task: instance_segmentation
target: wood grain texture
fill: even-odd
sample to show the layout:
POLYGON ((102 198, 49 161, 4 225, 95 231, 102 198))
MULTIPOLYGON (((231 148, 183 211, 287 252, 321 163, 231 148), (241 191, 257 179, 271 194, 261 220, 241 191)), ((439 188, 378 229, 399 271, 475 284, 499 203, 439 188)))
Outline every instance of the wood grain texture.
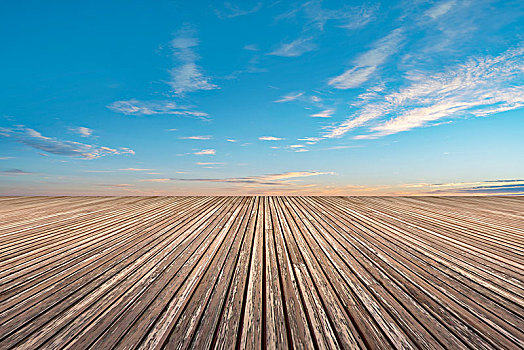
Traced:
POLYGON ((524 343, 524 197, 216 197, 0 197, 0 349, 211 349, 325 349, 521 349, 524 343))

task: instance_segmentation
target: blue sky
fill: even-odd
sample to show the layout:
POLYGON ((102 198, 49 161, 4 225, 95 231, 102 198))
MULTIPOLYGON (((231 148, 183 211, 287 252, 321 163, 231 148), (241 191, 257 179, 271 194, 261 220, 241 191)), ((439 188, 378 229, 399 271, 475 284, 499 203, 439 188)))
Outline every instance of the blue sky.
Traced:
POLYGON ((444 1, 351 2, 347 1, 272 2, 140 1, 47 2, 37 1, 1 2, 0 7, 2 90, 0 97, 0 194, 79 195, 296 194, 380 195, 391 194, 524 194, 524 3, 520 1, 444 1))

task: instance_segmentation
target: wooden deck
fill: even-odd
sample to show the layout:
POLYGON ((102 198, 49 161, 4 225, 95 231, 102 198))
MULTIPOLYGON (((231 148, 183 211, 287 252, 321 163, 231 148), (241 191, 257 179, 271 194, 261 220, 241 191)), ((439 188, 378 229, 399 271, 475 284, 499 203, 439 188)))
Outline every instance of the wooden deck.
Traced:
POLYGON ((65 197, 0 197, 0 349, 21 348, 99 349, 118 348, 288 348, 517 349, 524 343, 524 197, 473 198, 466 197, 65 197))

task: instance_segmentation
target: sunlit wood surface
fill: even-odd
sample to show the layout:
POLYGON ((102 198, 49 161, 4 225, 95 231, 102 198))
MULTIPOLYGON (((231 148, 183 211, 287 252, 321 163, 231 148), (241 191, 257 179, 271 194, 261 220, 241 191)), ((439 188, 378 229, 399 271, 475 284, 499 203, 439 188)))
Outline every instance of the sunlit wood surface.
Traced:
POLYGON ((519 349, 524 341, 524 197, 511 197, 171 197, 0 197, 0 349, 19 348, 99 349, 118 348, 280 348, 519 349))

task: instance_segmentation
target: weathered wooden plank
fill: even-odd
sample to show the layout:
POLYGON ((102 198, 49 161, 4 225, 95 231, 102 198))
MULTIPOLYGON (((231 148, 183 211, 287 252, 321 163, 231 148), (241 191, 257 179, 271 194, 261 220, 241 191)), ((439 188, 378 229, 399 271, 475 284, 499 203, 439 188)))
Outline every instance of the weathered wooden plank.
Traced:
MULTIPOLYGON (((70 308, 73 307, 82 313, 84 304, 96 301, 98 296, 111 289, 113 285, 128 277, 131 272, 136 271, 143 267, 143 263, 161 253, 163 248, 167 246, 177 247, 192 231, 188 230, 195 221, 203 223, 217 209, 212 206, 209 211, 205 210, 191 222, 180 230, 182 235, 163 235, 169 228, 162 228, 159 236, 154 232, 154 240, 147 241, 145 245, 135 247, 124 255, 109 261, 109 266, 102 266, 92 271, 75 282, 64 285, 60 288, 68 288, 58 293, 53 293, 50 300, 45 303, 40 303, 17 317, 8 321, 4 325, 12 324, 19 329, 10 341, 18 342, 44 325, 58 317, 64 319, 63 311, 68 310, 68 317, 75 317, 75 312, 71 313, 70 308), (20 328, 20 320, 28 319, 32 321, 20 328)), ((67 318, 63 321, 67 323, 67 318)))
MULTIPOLYGON (((256 203, 254 198, 248 197, 246 208, 240 215, 242 216, 240 225, 235 228, 235 241, 226 258, 223 265, 219 265, 221 269, 215 284, 213 293, 210 297, 208 302, 202 315, 198 326, 193 335, 190 346, 197 349, 206 349, 211 347, 214 342, 219 324, 222 320, 223 312, 227 296, 231 287, 235 270, 239 262, 240 253, 242 246, 246 244, 247 229, 250 217, 248 214, 254 207, 256 203)), ((209 273, 216 276, 216 271, 210 269, 209 273)))
POLYGON ((377 349, 388 348, 519 349, 524 341, 524 198, 518 197, 101 197, 10 197, 0 197, 0 348, 124 348, 258 348, 328 348, 377 349))
POLYGON ((287 317, 287 313, 283 306, 284 301, 283 288, 279 266, 277 262, 277 255, 273 224, 273 220, 270 207, 269 199, 264 196, 264 228, 265 240, 264 244, 266 272, 264 279, 266 282, 265 294, 263 299, 265 300, 264 309, 266 327, 265 328, 266 347, 270 349, 280 349, 289 348, 290 344, 288 339, 289 335, 287 317))
POLYGON ((247 281, 250 268, 251 258, 253 254, 256 222, 257 215, 260 198, 256 196, 254 205, 249 213, 249 223, 246 228, 247 234, 245 242, 240 252, 239 260, 234 273, 234 277, 224 307, 222 317, 223 322, 220 323, 216 331, 214 347, 221 349, 230 349, 236 347, 240 340, 240 334, 241 324, 244 318, 243 315, 245 308, 245 295, 247 292, 247 281))
POLYGON ((288 342, 290 346, 300 349, 310 349, 317 345, 309 326, 308 318, 293 267, 289 251, 284 239, 284 232, 286 224, 280 214, 279 216, 278 203, 274 197, 269 198, 269 203, 276 249, 276 262, 279 267, 281 283, 282 283, 282 303, 285 309, 286 322, 288 331, 288 342))

